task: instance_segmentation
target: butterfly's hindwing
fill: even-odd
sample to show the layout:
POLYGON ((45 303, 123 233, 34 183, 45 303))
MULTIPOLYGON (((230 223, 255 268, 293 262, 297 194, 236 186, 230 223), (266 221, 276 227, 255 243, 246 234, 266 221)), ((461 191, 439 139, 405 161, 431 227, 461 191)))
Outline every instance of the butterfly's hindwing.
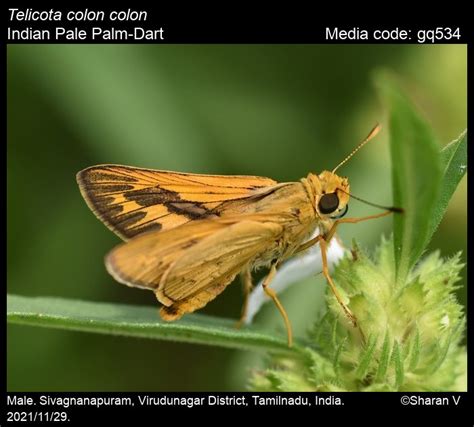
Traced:
POLYGON ((137 237, 114 248, 106 258, 106 265, 109 272, 117 281, 132 286, 146 288, 154 290, 160 302, 171 308, 164 313, 170 317, 197 309, 222 291, 240 271, 281 235, 283 229, 281 225, 268 221, 262 221, 263 216, 249 215, 240 217, 212 220, 202 220, 186 224, 178 228, 160 233, 151 232, 137 237))

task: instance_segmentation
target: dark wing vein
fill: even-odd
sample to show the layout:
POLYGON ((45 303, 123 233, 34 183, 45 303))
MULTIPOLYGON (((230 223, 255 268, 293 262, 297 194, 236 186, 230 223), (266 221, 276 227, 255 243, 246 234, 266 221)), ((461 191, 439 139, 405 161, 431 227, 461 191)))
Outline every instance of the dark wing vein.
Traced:
POLYGON ((260 188, 272 187, 277 183, 269 178, 258 177, 207 175, 188 174, 127 167, 118 165, 103 165, 89 168, 80 172, 77 177, 81 192, 94 213, 113 231, 125 240, 146 231, 171 229, 193 220, 216 217, 232 206, 232 202, 244 200, 255 195, 260 188))

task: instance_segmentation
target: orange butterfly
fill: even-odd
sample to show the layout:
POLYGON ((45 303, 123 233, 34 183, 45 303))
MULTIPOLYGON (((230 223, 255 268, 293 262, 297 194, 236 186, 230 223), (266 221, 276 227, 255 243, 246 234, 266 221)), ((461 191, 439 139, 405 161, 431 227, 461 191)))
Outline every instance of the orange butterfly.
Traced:
MULTIPOLYGON (((242 276, 247 297, 252 286, 251 271, 264 266, 271 268, 263 284, 265 293, 274 300, 285 321, 289 346, 292 342, 291 326, 287 315, 276 294, 269 286, 279 264, 285 259, 319 242, 321 248, 324 274, 347 317, 356 325, 356 319, 342 300, 328 272, 326 250, 328 241, 333 237, 338 224, 346 222, 352 223, 384 216, 400 209, 387 207, 387 212, 362 218, 341 218, 347 211, 350 195, 348 179, 335 174, 336 170, 380 130, 377 125, 362 143, 332 171, 324 171, 318 175, 311 173, 297 182, 279 183, 269 178, 249 176, 204 175, 163 171, 115 165, 100 165, 87 168, 76 175, 82 195, 95 215, 125 241, 112 250, 106 257, 106 268, 117 281, 130 286, 153 290, 157 298, 163 305, 160 312, 162 318, 169 321, 175 320, 204 306, 222 292, 238 274, 242 276), (309 239, 317 226, 321 234, 309 239)), ((244 304, 242 319, 245 315, 246 304, 244 304)))

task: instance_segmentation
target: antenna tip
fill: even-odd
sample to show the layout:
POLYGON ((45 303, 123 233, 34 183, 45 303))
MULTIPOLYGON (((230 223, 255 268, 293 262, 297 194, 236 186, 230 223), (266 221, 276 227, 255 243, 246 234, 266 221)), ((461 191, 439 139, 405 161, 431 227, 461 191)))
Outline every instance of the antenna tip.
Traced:
POLYGON ((404 213, 404 209, 403 208, 395 207, 390 207, 389 209, 390 211, 395 213, 399 213, 403 214, 404 213))
POLYGON ((374 137, 379 133, 382 128, 382 126, 378 123, 376 123, 374 127, 371 131, 366 139, 368 140, 373 138, 374 137))

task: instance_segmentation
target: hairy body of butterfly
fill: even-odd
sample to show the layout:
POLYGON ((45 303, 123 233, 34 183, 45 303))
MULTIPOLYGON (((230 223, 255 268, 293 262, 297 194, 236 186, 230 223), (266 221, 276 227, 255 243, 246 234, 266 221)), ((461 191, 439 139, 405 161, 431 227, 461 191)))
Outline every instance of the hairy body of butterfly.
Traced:
MULTIPOLYGON (((106 257, 106 268, 117 281, 128 285, 152 290, 163 305, 160 312, 162 318, 169 321, 175 320, 204 306, 222 292, 240 272, 243 279, 246 298, 252 286, 251 271, 264 265, 271 268, 263 284, 265 293, 274 300, 286 323, 289 346, 292 339, 289 319, 275 292, 269 286, 279 263, 290 256, 315 244, 320 243, 323 265, 323 272, 347 317, 356 325, 356 319, 342 300, 328 272, 326 252, 327 244, 335 234, 336 226, 342 222, 354 222, 386 215, 388 212, 363 218, 338 219, 347 212, 349 197, 348 179, 326 170, 318 175, 311 173, 297 182, 279 183, 269 178, 250 176, 203 175, 154 170, 116 165, 101 165, 88 168, 77 174, 77 180, 82 194, 90 208, 107 226, 125 241, 112 250, 106 257), (317 226, 321 234, 308 240, 317 226)), ((377 126, 366 139, 345 161, 379 130, 377 126)), ((243 318, 247 307, 244 302, 243 318)))

